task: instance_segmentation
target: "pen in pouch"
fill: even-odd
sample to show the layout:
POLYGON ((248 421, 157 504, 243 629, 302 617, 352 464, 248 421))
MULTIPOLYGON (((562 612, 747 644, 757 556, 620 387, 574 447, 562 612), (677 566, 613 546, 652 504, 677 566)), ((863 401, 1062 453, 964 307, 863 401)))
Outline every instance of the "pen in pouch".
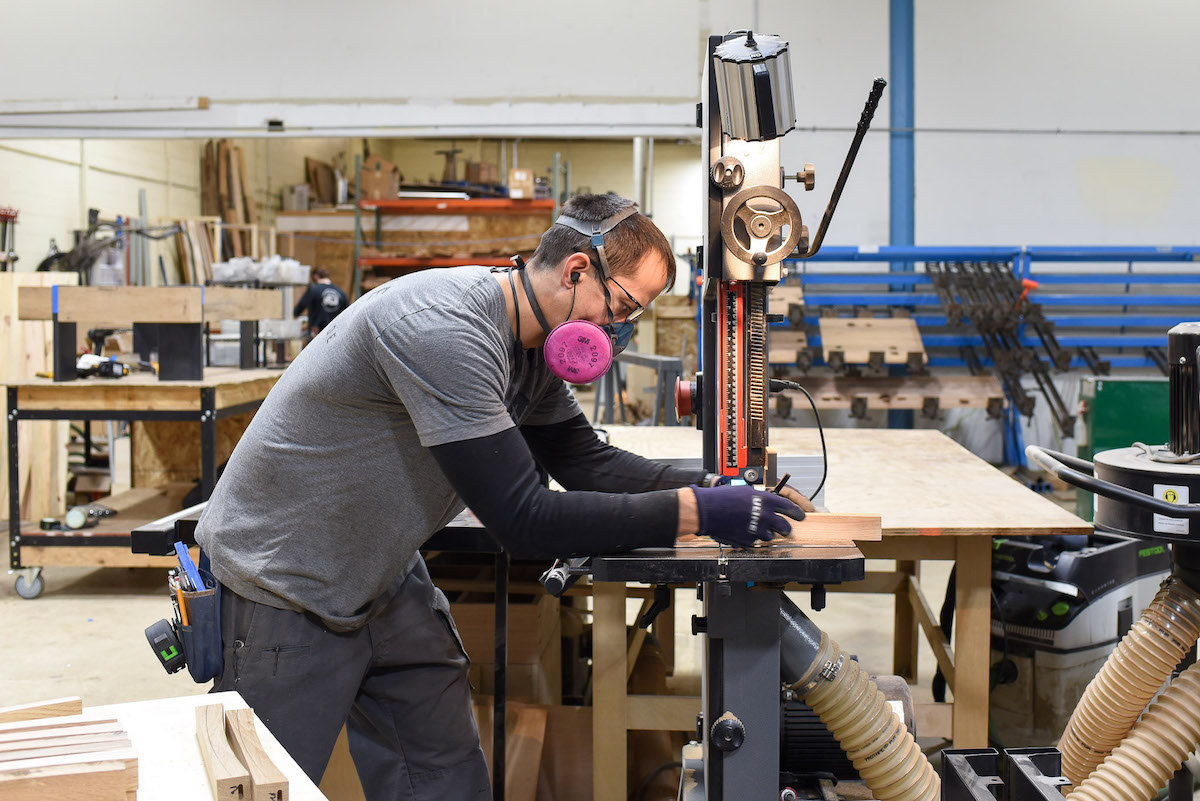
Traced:
POLYGON ((187 610, 186 600, 181 589, 177 587, 175 591, 177 597, 179 612, 182 625, 186 626, 190 625, 187 610))

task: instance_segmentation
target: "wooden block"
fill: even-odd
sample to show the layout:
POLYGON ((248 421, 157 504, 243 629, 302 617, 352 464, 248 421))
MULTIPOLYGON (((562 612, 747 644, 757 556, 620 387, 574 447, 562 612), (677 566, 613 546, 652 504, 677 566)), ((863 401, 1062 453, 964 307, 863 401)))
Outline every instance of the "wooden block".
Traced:
POLYGON ((33 702, 21 705, 0 708, 0 723, 35 720, 64 716, 82 714, 82 703, 80 697, 64 697, 60 698, 33 702))
MULTIPOLYGON (((786 537, 778 537, 765 543, 763 547, 791 547, 807 545, 841 545, 856 541, 878 541, 882 539, 880 515, 866 514, 842 514, 811 512, 806 514, 803 521, 791 521, 792 533, 786 537)), ((710 538, 693 535, 685 535, 676 540, 675 547, 716 547, 716 542, 710 538)))
POLYGON ((220 703, 196 707, 196 735, 202 759, 214 799, 243 798, 250 785, 250 773, 234 753, 226 734, 224 708, 220 703))
MULTIPOLYGON (((199 287, 94 286, 90 287, 58 286, 58 318, 60 322, 79 322, 94 325, 102 323, 119 328, 128 327, 134 322, 202 322, 201 309, 201 291, 199 287)), ((52 318, 52 287, 20 287, 18 295, 18 314, 21 319, 47 320, 52 318)))
POLYGON ((283 316, 282 291, 275 289, 254 289, 218 286, 205 287, 203 302, 204 319, 209 322, 218 322, 225 319, 240 320, 258 320, 279 318, 283 316))
MULTIPOLYGON (((0 795, 7 801, 45 801, 49 799, 72 799, 76 801, 124 801, 130 798, 136 798, 136 786, 130 796, 130 777, 126 762, 119 760, 105 760, 78 764, 27 769, 0 774, 0 795)), ((132 780, 136 784, 136 771, 132 780)))
POLYGON ((288 801, 288 779, 271 761, 263 749, 255 728, 255 716, 250 708, 225 711, 225 726, 227 738, 234 753, 249 773, 251 792, 248 801, 288 801))

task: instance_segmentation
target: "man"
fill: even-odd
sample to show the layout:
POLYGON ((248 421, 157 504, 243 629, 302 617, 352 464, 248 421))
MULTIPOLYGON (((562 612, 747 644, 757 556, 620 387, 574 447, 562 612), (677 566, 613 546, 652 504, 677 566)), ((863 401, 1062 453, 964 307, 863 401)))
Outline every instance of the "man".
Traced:
POLYGON ((293 311, 293 316, 307 315, 308 325, 306 340, 311 340, 339 314, 348 307, 349 303, 346 294, 330 280, 328 271, 323 268, 314 268, 311 273, 311 284, 297 303, 293 311))
MULTIPOLYGON (((351 750, 368 799, 460 799, 489 797, 488 779, 470 706, 466 659, 444 595, 432 584, 418 548, 467 504, 510 554, 520 557, 587 555, 645 546, 670 546, 679 534, 701 533, 744 546, 790 528, 780 515, 804 516, 791 501, 744 486, 712 486, 711 476, 650 461, 600 443, 563 381, 552 374, 539 348, 552 330, 590 320, 613 338, 666 288, 674 277, 674 258, 665 237, 632 203, 614 195, 575 197, 541 241, 527 268, 512 271, 473 267, 425 271, 387 283, 365 295, 333 323, 287 369, 238 444, 200 522, 197 537, 222 585, 224 672, 215 689, 239 691, 307 773, 319 781, 341 725, 348 722, 351 750), (538 478, 541 466, 568 491, 550 492, 538 478)), ((787 495, 811 508, 793 489, 787 495)))

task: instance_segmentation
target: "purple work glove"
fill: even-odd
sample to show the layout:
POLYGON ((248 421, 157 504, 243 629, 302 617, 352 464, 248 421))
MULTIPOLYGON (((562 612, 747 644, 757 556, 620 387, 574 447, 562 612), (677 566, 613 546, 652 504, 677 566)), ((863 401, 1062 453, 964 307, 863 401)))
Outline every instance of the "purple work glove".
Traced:
POLYGON ((784 516, 797 520, 804 519, 804 512, 794 503, 772 493, 758 490, 748 485, 720 485, 713 487, 691 487, 696 497, 699 516, 699 535, 711 537, 724 544, 742 547, 752 547, 756 540, 771 540, 778 534, 785 536, 792 530, 784 516))

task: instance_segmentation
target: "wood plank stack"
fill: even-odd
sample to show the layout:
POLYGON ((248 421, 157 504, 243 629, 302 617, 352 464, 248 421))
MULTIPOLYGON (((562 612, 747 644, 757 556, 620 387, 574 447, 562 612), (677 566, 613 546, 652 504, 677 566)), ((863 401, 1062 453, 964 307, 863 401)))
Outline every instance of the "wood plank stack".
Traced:
POLYGON ((250 228, 256 225, 258 220, 253 194, 246 172, 243 151, 228 139, 207 141, 201 156, 201 202, 202 216, 218 218, 229 226, 223 233, 222 256, 226 258, 252 255, 250 228))
POLYGON ((218 217, 202 217, 180 220, 181 231, 176 236, 176 244, 183 280, 187 283, 201 285, 212 280, 212 265, 214 261, 213 244, 215 240, 215 227, 220 221, 218 217))
POLYGON ((83 717, 81 699, 74 697, 0 709, 0 777, 0 796, 9 801, 42 801, 48 798, 85 798, 91 801, 136 801, 138 785, 138 761, 125 729, 114 719, 96 719, 83 717))

